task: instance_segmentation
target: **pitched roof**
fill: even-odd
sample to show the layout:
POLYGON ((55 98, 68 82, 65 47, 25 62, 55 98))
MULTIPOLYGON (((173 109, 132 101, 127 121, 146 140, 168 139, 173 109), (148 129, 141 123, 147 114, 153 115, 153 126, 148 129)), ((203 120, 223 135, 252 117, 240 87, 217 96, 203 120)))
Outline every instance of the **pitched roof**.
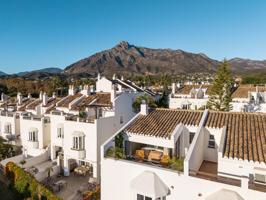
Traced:
POLYGON ((266 114, 246 113, 237 113, 215 112, 210 112, 206 121, 205 126, 208 127, 221 128, 226 125, 226 133, 224 150, 223 155, 227 157, 240 159, 252 161, 266 162, 266 114))
POLYGON ((84 98, 79 102, 78 103, 73 105, 71 109, 74 110, 83 110, 87 107, 92 106, 97 106, 110 107, 112 105, 111 101, 111 97, 110 93, 98 92, 98 93, 90 95, 84 98))
POLYGON ((125 130, 127 132, 137 134, 142 134, 146 135, 166 138, 170 138, 172 133, 176 127, 179 123, 182 123, 186 125, 198 125, 202 116, 203 112, 201 111, 190 111, 170 109, 156 109, 153 111, 146 116, 142 115, 141 115, 134 120, 125 130))
POLYGON ((77 98, 81 97, 83 95, 80 93, 78 93, 74 95, 70 95, 65 98, 65 99, 60 102, 59 102, 57 106, 60 107, 68 107, 70 103, 76 99, 77 98))
MULTIPOLYGON (((255 86, 247 85, 241 85, 233 92, 232 97, 233 98, 248 98, 248 92, 254 92, 256 91, 256 87, 255 86)), ((266 91, 266 87, 264 86, 258 86, 258 91, 260 92, 264 92, 266 91)))
POLYGON ((207 88, 206 93, 207 94, 209 93, 212 87, 212 85, 185 85, 181 86, 179 89, 178 87, 176 93, 179 94, 183 94, 188 95, 193 88, 195 89, 199 89, 200 87, 203 88, 207 88))

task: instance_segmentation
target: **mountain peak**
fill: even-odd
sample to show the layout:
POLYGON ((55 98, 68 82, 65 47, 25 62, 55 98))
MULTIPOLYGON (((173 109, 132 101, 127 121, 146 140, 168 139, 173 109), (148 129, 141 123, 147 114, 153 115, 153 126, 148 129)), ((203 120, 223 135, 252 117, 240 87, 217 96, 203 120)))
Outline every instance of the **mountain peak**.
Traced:
POLYGON ((122 41, 120 42, 115 46, 119 48, 125 49, 125 50, 130 48, 132 45, 131 45, 126 41, 122 41))

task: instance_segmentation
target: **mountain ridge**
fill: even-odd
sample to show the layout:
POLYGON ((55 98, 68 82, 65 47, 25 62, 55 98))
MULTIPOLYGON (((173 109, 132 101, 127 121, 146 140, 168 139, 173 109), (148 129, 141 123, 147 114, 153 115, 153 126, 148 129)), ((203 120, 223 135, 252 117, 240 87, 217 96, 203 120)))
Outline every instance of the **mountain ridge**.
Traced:
MULTIPOLYGON (((170 74, 187 73, 193 73, 206 72, 211 73, 215 72, 220 62, 207 56, 205 53, 192 53, 177 49, 176 50, 170 49, 155 49, 137 46, 131 44, 126 41, 122 41, 113 47, 96 53, 88 57, 82 59, 66 67, 63 73, 83 73, 83 72, 95 74, 99 72, 108 75, 115 73, 124 74, 153 74, 166 73, 170 74)), ((266 71, 266 60, 258 61, 260 60, 256 60, 237 58, 233 58, 228 61, 232 67, 232 71, 237 74, 241 74, 249 72, 257 72, 266 71)))

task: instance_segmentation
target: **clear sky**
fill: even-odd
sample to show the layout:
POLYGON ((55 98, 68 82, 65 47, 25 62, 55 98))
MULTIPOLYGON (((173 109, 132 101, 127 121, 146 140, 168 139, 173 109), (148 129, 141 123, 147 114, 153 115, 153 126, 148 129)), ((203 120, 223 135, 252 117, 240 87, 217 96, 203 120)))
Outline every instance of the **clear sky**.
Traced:
POLYGON ((97 52, 113 46, 120 41, 125 40, 132 44, 154 48, 164 48, 179 49, 197 53, 202 52, 212 58, 218 59, 238 57, 257 59, 266 59, 266 0, 260 0, 133 0, 99 0, 95 1, 85 0, 45 0, 41 1, 31 0, 0 0, 0 71, 11 73, 48 67, 58 67, 63 68, 78 60, 97 52))

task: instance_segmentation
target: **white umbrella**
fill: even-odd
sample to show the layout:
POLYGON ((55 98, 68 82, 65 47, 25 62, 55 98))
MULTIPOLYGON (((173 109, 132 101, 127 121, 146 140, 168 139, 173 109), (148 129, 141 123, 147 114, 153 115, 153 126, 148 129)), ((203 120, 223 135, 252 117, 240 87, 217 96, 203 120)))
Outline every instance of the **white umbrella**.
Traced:
POLYGON ((159 198, 165 196, 167 196, 169 192, 169 189, 163 182, 154 172, 149 171, 145 171, 139 175, 131 181, 131 188, 138 192, 140 194, 153 198, 159 198))
POLYGON ((232 190, 224 189, 222 189, 210 195, 206 198, 204 199, 207 200, 244 200, 244 198, 243 198, 236 192, 232 190))

